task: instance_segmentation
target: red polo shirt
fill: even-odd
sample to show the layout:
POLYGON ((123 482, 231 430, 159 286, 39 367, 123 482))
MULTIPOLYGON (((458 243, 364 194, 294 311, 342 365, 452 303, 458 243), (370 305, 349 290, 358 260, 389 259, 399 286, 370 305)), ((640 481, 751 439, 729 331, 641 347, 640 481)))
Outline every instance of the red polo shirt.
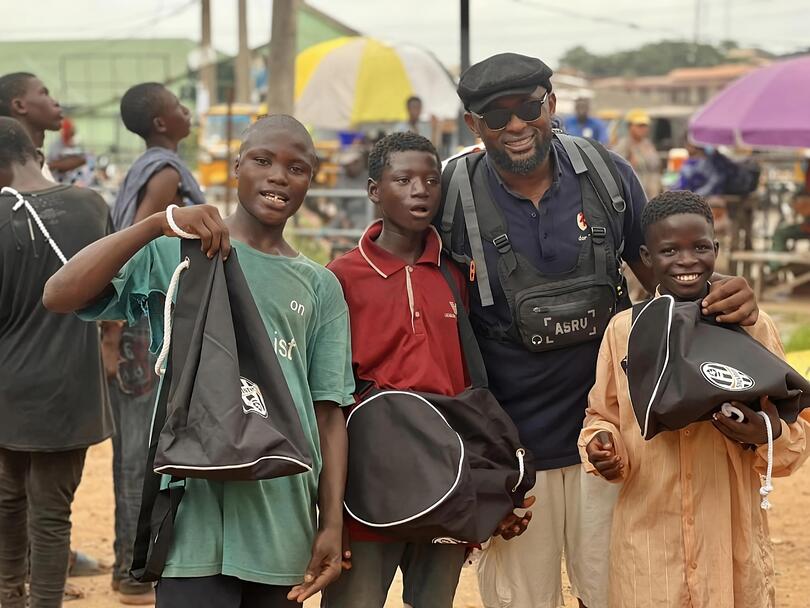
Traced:
MULTIPOLYGON (((341 283, 348 306, 351 326, 352 360, 359 378, 372 381, 378 387, 386 389, 412 390, 450 395, 461 393, 468 384, 458 332, 456 316, 457 304, 439 266, 442 262, 450 265, 451 273, 456 279, 462 297, 466 299, 466 284, 460 272, 448 260, 441 257, 441 243, 437 232, 431 227, 427 235, 424 252, 414 265, 409 265, 403 260, 379 247, 375 242, 382 230, 382 219, 367 228, 357 247, 327 265, 341 283)), ((352 539, 362 541, 383 541, 387 538, 347 517, 352 539)))

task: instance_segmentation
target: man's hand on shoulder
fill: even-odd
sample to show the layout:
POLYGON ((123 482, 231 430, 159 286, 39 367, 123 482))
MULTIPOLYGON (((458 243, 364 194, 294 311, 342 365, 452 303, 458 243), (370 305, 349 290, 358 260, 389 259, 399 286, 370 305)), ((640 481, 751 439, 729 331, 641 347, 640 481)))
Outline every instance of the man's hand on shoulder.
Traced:
POLYGON ((759 313, 758 305, 753 290, 743 277, 730 277, 715 275, 712 279, 709 293, 702 303, 702 311, 704 315, 717 315, 716 320, 721 323, 736 324, 750 326, 756 323, 759 313))

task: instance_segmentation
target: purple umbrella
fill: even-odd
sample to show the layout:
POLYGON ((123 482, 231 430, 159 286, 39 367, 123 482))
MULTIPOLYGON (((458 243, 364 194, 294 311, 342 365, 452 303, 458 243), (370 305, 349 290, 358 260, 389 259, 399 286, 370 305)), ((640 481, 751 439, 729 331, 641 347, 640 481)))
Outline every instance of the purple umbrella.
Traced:
POLYGON ((810 55, 774 63, 741 77, 710 100, 690 121, 689 134, 696 143, 715 145, 742 145, 754 147, 810 147, 810 55))

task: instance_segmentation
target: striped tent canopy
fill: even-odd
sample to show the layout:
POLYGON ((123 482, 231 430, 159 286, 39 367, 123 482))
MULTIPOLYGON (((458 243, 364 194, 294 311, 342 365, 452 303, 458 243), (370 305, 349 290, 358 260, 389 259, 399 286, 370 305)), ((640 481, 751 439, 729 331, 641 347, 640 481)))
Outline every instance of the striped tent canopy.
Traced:
POLYGON ((296 59, 296 115, 304 124, 327 129, 349 129, 365 123, 382 123, 406 120, 406 100, 414 94, 423 100, 423 117, 435 116, 440 119, 450 119, 456 116, 460 106, 452 78, 435 56, 423 49, 409 45, 391 45, 366 37, 342 37, 315 45, 301 52, 296 59))

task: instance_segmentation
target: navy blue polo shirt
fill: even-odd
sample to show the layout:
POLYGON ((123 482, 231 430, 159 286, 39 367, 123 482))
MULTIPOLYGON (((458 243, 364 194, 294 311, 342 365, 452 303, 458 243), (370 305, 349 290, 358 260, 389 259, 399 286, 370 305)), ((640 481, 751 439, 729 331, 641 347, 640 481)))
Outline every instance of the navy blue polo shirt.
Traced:
MULTIPOLYGON (((588 393, 594 382, 597 357, 600 341, 596 340, 572 347, 541 353, 530 352, 517 343, 496 341, 479 335, 478 339, 489 377, 490 388, 517 425, 523 444, 533 452, 537 469, 554 469, 580 463, 576 441, 585 415, 588 393)), ((507 231, 512 248, 527 258, 543 274, 565 273, 575 267, 582 242, 591 238, 583 212, 580 182, 560 142, 555 138, 550 152, 553 168, 553 183, 540 200, 539 209, 529 200, 509 190, 484 156, 478 168, 488 172, 490 190, 507 223, 507 231)), ((624 229, 625 239, 624 260, 629 261, 639 260, 639 248, 644 242, 639 220, 647 197, 629 163, 611 152, 621 177, 621 187, 628 206, 624 229)), ((499 254, 494 246, 485 240, 484 249, 495 304, 485 308, 481 306, 478 288, 470 286, 471 315, 477 326, 509 328, 511 321, 510 310, 496 271, 499 254)))

